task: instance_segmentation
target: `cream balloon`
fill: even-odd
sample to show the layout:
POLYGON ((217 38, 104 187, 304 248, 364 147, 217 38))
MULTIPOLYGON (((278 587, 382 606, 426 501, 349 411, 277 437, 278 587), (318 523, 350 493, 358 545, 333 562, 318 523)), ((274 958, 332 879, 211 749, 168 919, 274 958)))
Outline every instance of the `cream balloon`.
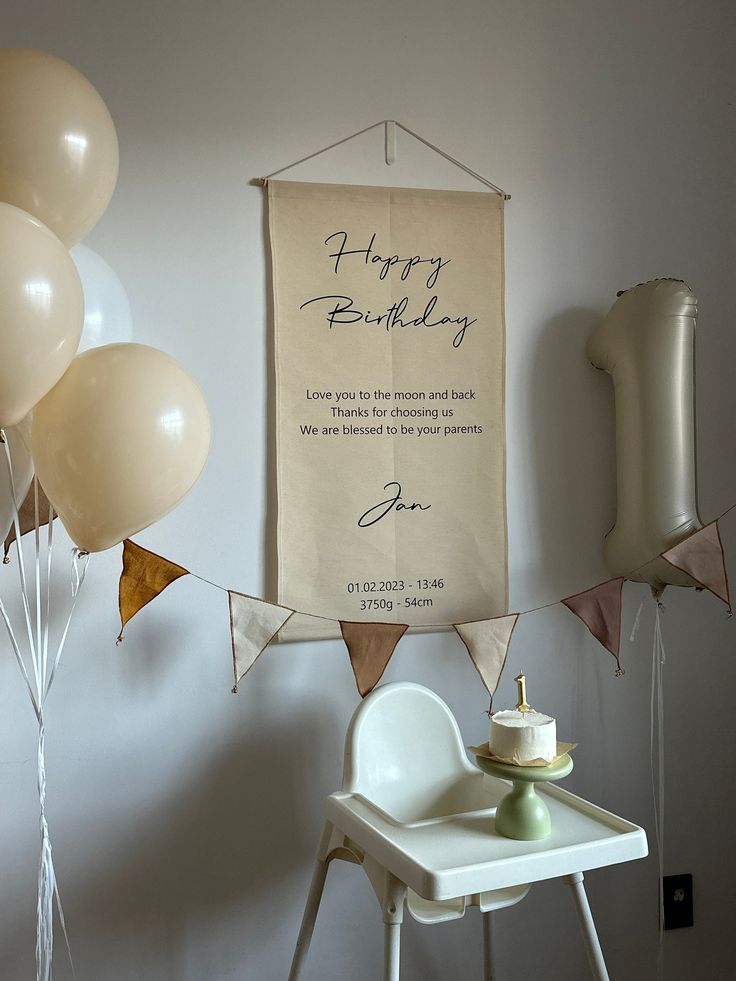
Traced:
POLYGON ((0 199, 28 211, 50 227, 68 247, 73 245, 93 227, 108 205, 117 180, 119 160, 118 140, 110 113, 96 90, 82 74, 66 62, 48 53, 31 49, 0 48, 0 199))
POLYGON ((31 436, 32 414, 30 414, 17 425, 5 430, 5 438, 9 446, 13 472, 13 479, 11 483, 5 448, 0 445, 0 542, 4 541, 13 523, 16 510, 24 501, 32 482, 34 470, 31 452, 31 436), (15 501, 13 500, 12 485, 15 489, 15 501))
POLYGON ((202 393, 190 375, 170 356, 149 346, 127 343, 94 348, 76 357, 60 382, 45 397, 34 410, 32 447, 37 476, 72 539, 83 549, 94 552, 109 548, 161 518, 188 492, 200 474, 208 454, 210 434, 209 414, 202 393))
POLYGON ((617 476, 617 515, 615 525, 605 538, 604 554, 611 574, 649 583, 657 594, 667 585, 697 586, 694 580, 662 559, 653 559, 703 526, 697 509, 694 386, 694 341, 698 300, 686 284, 679 280, 661 279, 641 284, 621 293, 608 314, 589 339, 587 353, 594 366, 612 374, 615 396, 617 476))
POLYGON ((79 276, 66 248, 54 234, 36 218, 9 204, 0 204, 0 429, 18 424, 60 378, 76 353, 83 325, 83 298, 79 276))

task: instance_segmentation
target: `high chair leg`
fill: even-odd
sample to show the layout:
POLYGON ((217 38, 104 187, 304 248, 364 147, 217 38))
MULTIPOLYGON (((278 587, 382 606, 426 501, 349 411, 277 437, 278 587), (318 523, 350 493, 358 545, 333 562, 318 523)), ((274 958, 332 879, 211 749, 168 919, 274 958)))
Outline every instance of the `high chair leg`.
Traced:
POLYGON ((406 886, 394 876, 386 870, 384 874, 382 903, 381 902, 384 925, 384 981, 400 981, 400 935, 404 906, 406 899, 406 886))
POLYGON ((385 933, 384 942, 384 981, 400 981, 400 937, 401 923, 385 923, 384 928, 385 933))
POLYGON ((609 977, 587 897, 583 884, 584 874, 579 872, 565 877, 566 883, 570 886, 575 904, 592 975, 594 981, 609 981, 609 977))
POLYGON ((492 913, 490 910, 482 913, 483 923, 484 970, 483 981, 494 981, 495 977, 494 971, 493 960, 492 931, 492 913))
POLYGON ((327 858, 327 853, 332 832, 332 825, 326 822, 320 844, 293 957, 288 981, 299 981, 306 960, 329 866, 327 858))

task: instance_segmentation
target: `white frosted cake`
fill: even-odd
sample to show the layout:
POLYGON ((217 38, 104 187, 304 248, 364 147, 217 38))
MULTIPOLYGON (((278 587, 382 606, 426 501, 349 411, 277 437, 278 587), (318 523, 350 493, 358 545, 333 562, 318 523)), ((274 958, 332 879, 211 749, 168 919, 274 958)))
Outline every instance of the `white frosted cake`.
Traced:
POLYGON ((557 744, 555 719, 544 714, 531 710, 524 712, 516 710, 504 710, 496 713, 491 717, 489 747, 495 756, 521 763, 538 759, 550 762, 555 758, 557 744))

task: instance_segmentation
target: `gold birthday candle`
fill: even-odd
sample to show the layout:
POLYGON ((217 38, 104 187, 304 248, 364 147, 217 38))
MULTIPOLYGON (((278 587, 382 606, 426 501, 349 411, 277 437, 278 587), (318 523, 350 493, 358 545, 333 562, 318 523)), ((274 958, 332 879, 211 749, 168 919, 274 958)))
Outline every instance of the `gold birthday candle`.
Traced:
POLYGON ((516 707, 518 712, 525 713, 531 711, 531 707, 526 700, 526 685, 524 673, 520 673, 515 679, 519 690, 519 700, 516 707))

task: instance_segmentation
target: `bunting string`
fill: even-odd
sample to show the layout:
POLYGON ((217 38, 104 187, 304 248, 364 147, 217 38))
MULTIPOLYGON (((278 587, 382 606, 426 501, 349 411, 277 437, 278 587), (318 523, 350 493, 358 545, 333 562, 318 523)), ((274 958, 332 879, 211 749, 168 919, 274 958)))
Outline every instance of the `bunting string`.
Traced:
MULTIPOLYGON (((660 553, 659 555, 653 556, 634 569, 612 580, 608 580, 600 585, 605 585, 610 582, 613 582, 620 578, 624 581, 635 581, 635 576, 658 558, 666 558, 667 553, 660 553)), ((562 598, 528 608, 516 611, 516 616, 523 616, 553 608, 563 602, 562 598)), ((187 574, 201 582, 213 588, 226 593, 231 591, 231 587, 227 587, 194 572, 188 569, 187 574)), ((339 624, 339 620, 304 611, 293 609, 293 613, 322 620, 329 620, 339 624)), ((444 629, 448 627, 455 627, 453 623, 444 622, 442 623, 423 623, 421 626, 425 629, 444 629)), ((733 510, 736 509, 736 503, 720 514, 718 518, 713 520, 710 524, 715 524, 733 510)), ((679 543, 678 548, 700 533, 696 531, 690 536, 679 543)), ((706 586, 701 583, 698 588, 708 589, 708 591, 714 592, 710 587, 706 586)), ((127 543, 134 544, 138 548, 143 548, 130 540, 126 540, 123 545, 127 543)), ((160 556, 156 556, 166 562, 170 561, 160 556)), ((499 618, 500 617, 512 614, 498 614, 499 618)), ((269 602, 260 598, 259 602, 269 602)), ((731 615, 732 611, 729 609, 728 613, 731 615)), ((149 553, 154 556, 157 553, 149 553)), ((570 594, 576 596, 581 594, 570 594)), ((690 576, 694 579, 698 577, 690 576)), ((487 619, 497 619, 495 617, 487 619)), ((730 599, 728 604, 730 608, 730 599)))
MULTIPOLYGON (((473 664, 492 699, 504 668, 513 632, 519 618, 563 604, 583 623, 600 645, 615 658, 617 677, 624 673, 620 658, 623 584, 659 557, 690 576, 698 589, 706 589, 726 604, 731 615, 730 594, 723 547, 718 522, 736 506, 732 505, 717 518, 659 556, 654 556, 626 575, 618 576, 561 599, 479 621, 422 625, 431 628, 453 627, 466 648, 473 664)), ((122 642, 123 628, 137 613, 177 579, 189 575, 210 586, 228 594, 234 676, 233 693, 237 693, 239 683, 292 615, 318 616, 280 605, 224 587, 126 539, 123 545, 123 568, 120 579, 119 595, 121 631, 117 642, 122 642)), ((373 621, 358 622, 319 617, 339 624, 359 692, 363 697, 377 684, 408 625, 373 621)), ((638 628, 642 608, 641 604, 634 620, 629 640, 633 640, 638 628)))
MULTIPOLYGON (((127 539, 123 544, 123 567, 119 583, 120 632, 117 643, 122 642, 124 629, 132 618, 176 580, 188 575, 228 595, 234 675, 233 693, 237 693, 239 682, 293 614, 330 620, 339 624, 359 691, 364 696, 377 684, 408 625, 374 621, 356 622, 335 620, 280 605, 225 587, 127 539)), ((616 660, 616 676, 625 673, 620 661, 622 585, 659 557, 690 576, 698 589, 706 589, 726 604, 731 615, 730 593, 719 521, 736 507, 736 503, 722 512, 720 516, 658 556, 653 556, 629 573, 608 580, 570 596, 506 614, 464 623, 423 624, 430 628, 454 627, 492 699, 505 664, 512 635, 519 617, 550 609, 562 603, 585 625, 593 636, 616 660)), ((49 567, 54 512, 49 504, 46 518, 46 499, 36 481, 31 489, 37 549, 36 635, 40 637, 41 621, 48 631, 48 616, 40 616, 41 591, 38 573, 39 531, 42 524, 48 524, 49 567)), ((19 574, 29 637, 33 635, 22 555, 19 551, 19 574)), ((21 512, 30 508, 26 501, 15 517, 15 541, 29 529, 21 521, 21 512)), ((642 611, 639 607, 629 639, 633 641, 642 611)), ((52 678, 58 658, 52 666, 52 678)), ((42 646, 46 651, 47 635, 42 646)), ((7 617, 0 607, 0 616, 7 617)))

